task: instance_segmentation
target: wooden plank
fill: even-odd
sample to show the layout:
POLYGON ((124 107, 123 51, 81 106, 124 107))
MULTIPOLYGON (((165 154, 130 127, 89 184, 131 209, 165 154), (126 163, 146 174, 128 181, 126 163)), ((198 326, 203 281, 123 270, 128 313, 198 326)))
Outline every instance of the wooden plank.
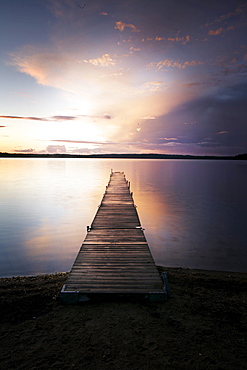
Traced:
MULTIPOLYGON (((89 230, 76 258, 66 283, 61 293, 62 300, 69 296, 66 293, 79 296, 94 294, 141 294, 147 295, 156 293, 164 296, 163 284, 153 260, 150 250, 141 226, 140 221, 132 195, 129 189, 128 182, 122 172, 113 172, 111 176, 101 203, 92 222, 89 230)), ((74 297, 70 299, 74 302, 74 297)))
MULTIPOLYGON (((109 269, 107 275, 105 269, 94 269, 94 276, 120 276, 139 276, 148 277, 153 276, 151 277, 156 277, 156 275, 152 270, 148 271, 144 270, 140 271, 125 269, 126 270, 115 269, 115 272, 113 269, 109 269)), ((91 269, 84 268, 78 267, 78 269, 75 268, 70 274, 69 277, 71 277, 74 273, 77 274, 85 274, 90 275, 91 273, 91 269)))
POLYGON ((142 291, 143 293, 148 294, 151 292, 160 292, 160 288, 159 286, 140 284, 132 286, 131 285, 127 286, 121 285, 116 286, 108 285, 103 285, 89 284, 85 284, 83 287, 83 284, 79 284, 75 282, 69 285, 65 284, 65 292, 67 291, 66 290, 70 292, 74 290, 78 293, 94 293, 107 291, 110 293, 123 293, 127 292, 132 293, 137 293, 142 291))

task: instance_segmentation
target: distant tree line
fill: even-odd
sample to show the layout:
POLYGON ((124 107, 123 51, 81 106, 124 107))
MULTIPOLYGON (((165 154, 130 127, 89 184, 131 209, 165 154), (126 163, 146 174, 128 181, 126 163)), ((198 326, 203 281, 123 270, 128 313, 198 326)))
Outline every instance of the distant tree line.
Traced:
POLYGON ((223 160, 247 160, 247 153, 235 155, 236 156, 199 156, 189 155, 155 154, 151 153, 147 154, 134 154, 136 153, 128 154, 95 154, 87 155, 65 154, 45 154, 23 153, 6 153, 0 152, 0 157, 36 158, 117 158, 122 159, 120 158, 139 159, 210 159, 214 160, 218 159, 223 160))

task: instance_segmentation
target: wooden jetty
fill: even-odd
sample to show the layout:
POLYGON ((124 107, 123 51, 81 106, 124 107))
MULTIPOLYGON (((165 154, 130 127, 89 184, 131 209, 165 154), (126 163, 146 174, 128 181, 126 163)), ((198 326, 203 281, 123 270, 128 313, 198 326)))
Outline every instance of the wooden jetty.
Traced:
POLYGON ((87 234, 73 265, 68 278, 60 294, 62 300, 67 303, 73 303, 85 301, 92 299, 109 298, 115 297, 122 298, 143 298, 152 301, 162 301, 166 300, 166 291, 162 280, 155 265, 147 242, 143 232, 130 189, 130 183, 127 181, 123 172, 112 172, 104 196, 93 221, 90 227, 87 227, 87 234))

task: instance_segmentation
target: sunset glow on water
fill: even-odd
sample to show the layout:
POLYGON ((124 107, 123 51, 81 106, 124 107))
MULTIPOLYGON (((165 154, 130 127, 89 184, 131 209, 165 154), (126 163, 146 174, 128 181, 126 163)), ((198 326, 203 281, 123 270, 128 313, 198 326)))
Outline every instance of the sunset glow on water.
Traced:
POLYGON ((91 224, 103 196, 111 170, 124 172, 130 186, 145 235, 156 264, 171 267, 179 267, 246 272, 247 260, 246 240, 247 236, 245 223, 246 219, 247 199, 245 186, 247 174, 245 161, 142 160, 74 159, 8 159, 0 159, 0 190, 1 194, 0 241, 0 276, 25 275, 32 275, 70 270, 86 234, 86 227, 91 224))
MULTIPOLYGON (((0 153, 89 155, 100 154, 174 154, 204 156, 232 156, 247 153, 247 86, 246 81, 247 43, 247 0, 232 1, 152 0, 112 0, 104 1, 98 0, 81 3, 71 0, 12 0, 1 2, 0 22, 1 26, 0 39, 0 153)), ((34 274, 58 271, 66 271, 70 268, 104 192, 111 169, 124 171, 131 184, 140 217, 156 263, 166 265, 223 270, 246 271, 246 227, 242 224, 246 217, 246 167, 243 161, 219 161, 91 159, 0 158, 1 221, 0 274, 34 274)))

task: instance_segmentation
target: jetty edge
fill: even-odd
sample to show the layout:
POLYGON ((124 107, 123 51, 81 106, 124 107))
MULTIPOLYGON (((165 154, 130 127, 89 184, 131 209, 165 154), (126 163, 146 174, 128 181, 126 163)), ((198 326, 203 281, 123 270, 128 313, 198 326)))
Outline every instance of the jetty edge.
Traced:
POLYGON ((142 228, 133 198, 133 194, 130 190, 130 182, 126 180, 124 172, 111 172, 110 178, 101 202, 91 225, 87 227, 87 233, 67 279, 60 293, 60 298, 63 302, 72 304, 91 300, 120 299, 141 299, 151 301, 167 301, 168 294, 165 284, 165 280, 161 277, 155 264, 142 228))

